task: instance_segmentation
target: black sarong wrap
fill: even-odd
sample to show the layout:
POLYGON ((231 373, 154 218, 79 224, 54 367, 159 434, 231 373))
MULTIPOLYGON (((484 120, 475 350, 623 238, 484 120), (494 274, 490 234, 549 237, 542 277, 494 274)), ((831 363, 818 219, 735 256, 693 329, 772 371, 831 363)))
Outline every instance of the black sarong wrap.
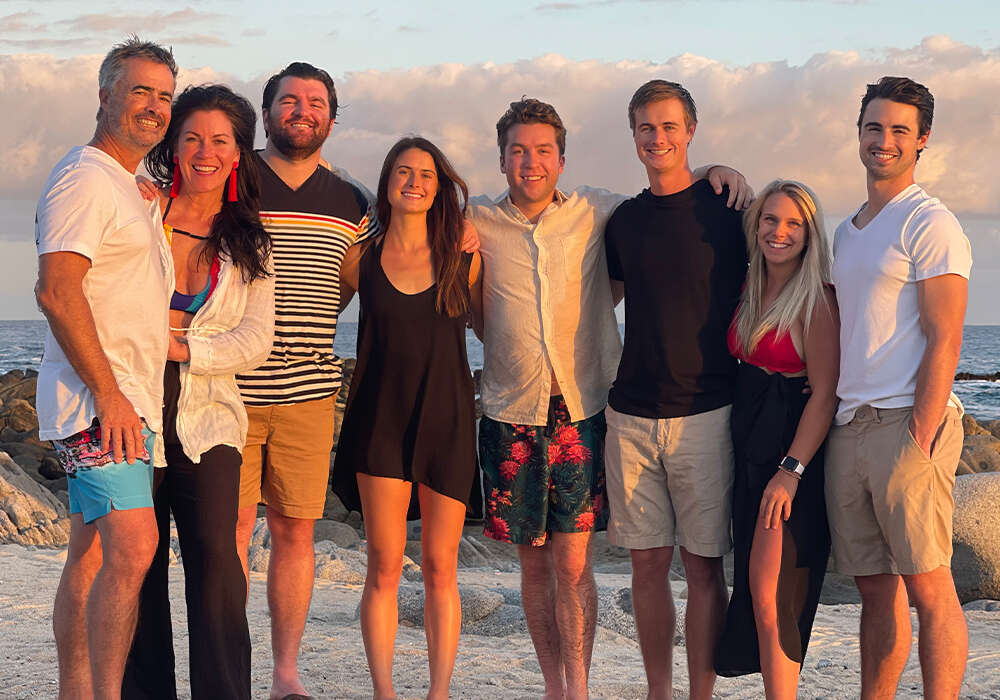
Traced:
MULTIPOLYGON (((735 461, 733 500, 734 582, 723 633, 716 652, 715 669, 720 676, 736 676, 760 671, 760 657, 749 580, 750 552, 763 493, 792 441, 809 395, 803 393, 806 377, 787 377, 741 361, 731 419, 735 461)), ((824 498, 823 445, 807 466, 796 492, 789 519, 785 522, 777 597, 779 630, 782 649, 789 658, 801 663, 806 651, 830 550, 830 540, 824 498)))

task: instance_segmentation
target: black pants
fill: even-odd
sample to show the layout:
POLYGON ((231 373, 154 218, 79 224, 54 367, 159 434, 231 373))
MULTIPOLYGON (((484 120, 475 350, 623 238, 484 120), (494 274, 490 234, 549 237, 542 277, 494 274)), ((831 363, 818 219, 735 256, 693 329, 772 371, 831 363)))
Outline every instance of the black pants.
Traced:
MULTIPOLYGON (((188 619, 191 699, 250 699, 250 642, 246 617, 246 582, 236 548, 236 529, 241 456, 235 448, 218 445, 201 455, 200 464, 191 463, 174 438, 172 418, 165 428, 167 468, 154 470, 154 505, 160 541, 140 594, 138 623, 123 682, 123 699, 177 699, 171 620, 167 581, 168 577, 171 511, 176 522, 185 576, 185 591, 188 619)), ((167 391, 167 406, 177 406, 167 391)))

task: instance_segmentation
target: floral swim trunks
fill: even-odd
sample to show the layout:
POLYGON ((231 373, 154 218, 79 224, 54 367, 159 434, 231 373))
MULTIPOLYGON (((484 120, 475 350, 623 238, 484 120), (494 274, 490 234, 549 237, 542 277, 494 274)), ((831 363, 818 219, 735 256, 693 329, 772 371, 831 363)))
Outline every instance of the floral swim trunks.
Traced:
POLYGON ((84 523, 90 523, 114 510, 125 510, 152 507, 153 467, 151 457, 155 436, 144 423, 143 432, 146 440, 132 465, 125 461, 115 462, 113 452, 101 450, 101 427, 95 419, 91 426, 67 438, 52 441, 56 451, 57 458, 67 474, 67 488, 69 496, 69 510, 71 514, 82 514, 84 523))
POLYGON ((551 532, 570 533, 606 529, 607 519, 603 454, 606 428, 603 412, 573 423, 561 395, 550 398, 549 417, 546 426, 538 426, 502 423, 483 416, 479 428, 479 447, 486 504, 484 533, 495 540, 542 547, 551 532))

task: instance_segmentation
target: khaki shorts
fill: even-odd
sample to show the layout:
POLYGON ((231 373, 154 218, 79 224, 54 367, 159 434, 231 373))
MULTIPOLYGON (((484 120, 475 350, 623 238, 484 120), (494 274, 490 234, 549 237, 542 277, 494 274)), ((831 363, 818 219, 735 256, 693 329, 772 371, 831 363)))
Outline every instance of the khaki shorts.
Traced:
POLYGON ((848 424, 833 427, 828 436, 825 471, 825 492, 835 565, 838 572, 855 576, 882 574, 917 574, 950 565, 952 553, 953 490, 956 469, 963 445, 964 434, 958 410, 949 406, 932 444, 931 456, 926 455, 908 430, 913 408, 880 409, 862 405, 848 424))
POLYGON ((644 549, 680 545, 693 554, 705 557, 720 557, 732 549, 730 527, 734 466, 730 427, 731 405, 707 412, 683 417, 655 419, 622 414, 609 407, 605 411, 607 426, 605 465, 610 511, 608 534, 611 543, 630 549, 644 549))
POLYGON ((275 405, 260 407, 247 406, 249 426, 243 454, 239 505, 242 509, 262 502, 288 517, 318 520, 323 514, 328 484, 333 435, 335 396, 325 398, 288 405, 275 405))

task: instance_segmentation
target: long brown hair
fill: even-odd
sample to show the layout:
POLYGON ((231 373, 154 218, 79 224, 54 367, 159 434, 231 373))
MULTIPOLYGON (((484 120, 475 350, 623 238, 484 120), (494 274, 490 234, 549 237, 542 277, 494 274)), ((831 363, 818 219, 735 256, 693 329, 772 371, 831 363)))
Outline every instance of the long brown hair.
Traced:
POLYGON ((427 213, 427 231, 437 292, 435 305, 438 312, 454 318, 467 313, 470 309, 468 279, 462 273, 462 255, 460 248, 463 233, 465 208, 468 198, 467 186, 438 147, 423 137, 413 136, 401 139, 389 151, 383 164, 377 188, 376 210, 380 226, 383 231, 388 231, 391 218, 391 209, 387 193, 390 174, 399 156, 413 147, 429 154, 434 162, 438 181, 437 193, 427 213))
POLYGON ((241 155, 237 172, 237 201, 229 202, 224 187, 220 211, 214 216, 202 258, 207 262, 217 256, 228 257, 240 272, 245 283, 269 276, 267 261, 271 251, 271 238, 260 221, 260 182, 256 156, 253 150, 256 122, 256 115, 249 101, 222 84, 188 86, 175 100, 172 107, 173 117, 163 140, 146 155, 145 164, 148 171, 161 186, 169 186, 174 172, 174 155, 181 128, 192 113, 203 111, 222 111, 229 120, 241 155))

